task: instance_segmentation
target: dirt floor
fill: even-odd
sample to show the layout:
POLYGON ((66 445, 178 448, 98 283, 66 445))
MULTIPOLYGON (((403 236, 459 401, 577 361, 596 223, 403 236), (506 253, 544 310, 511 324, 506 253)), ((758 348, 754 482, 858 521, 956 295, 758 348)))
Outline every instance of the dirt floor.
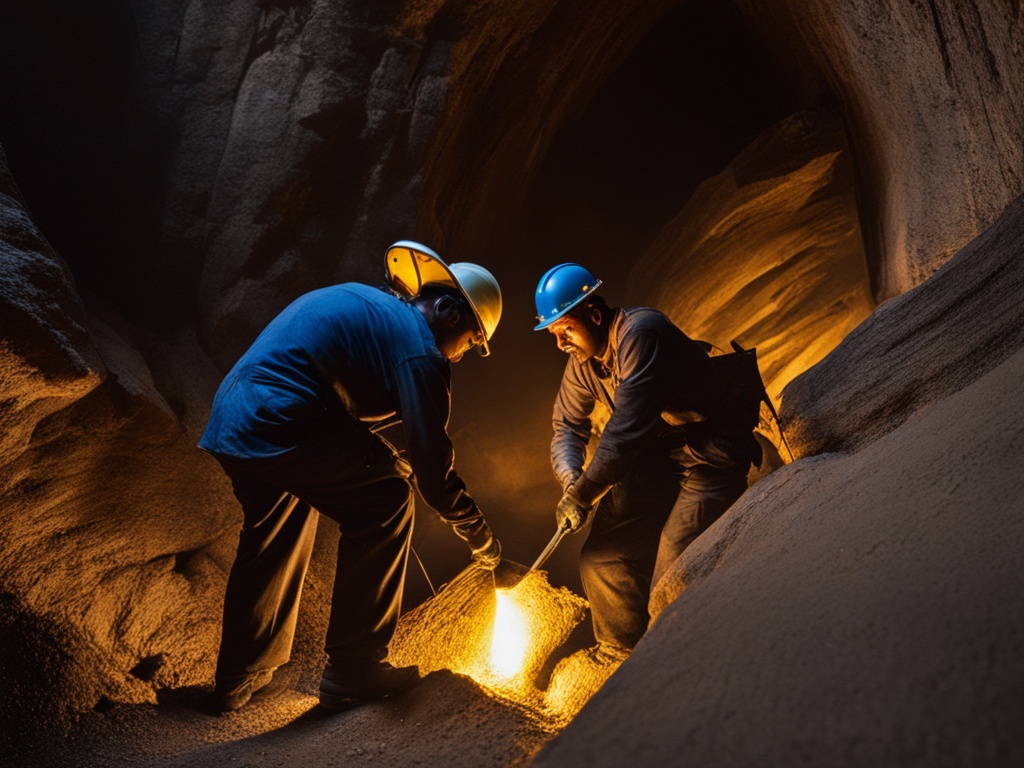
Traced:
POLYGON ((520 581, 516 591, 532 649, 516 682, 492 680, 489 688, 475 681, 487 679, 486 657, 496 625, 493 575, 470 566, 435 595, 403 616, 391 648, 393 663, 418 666, 423 677, 418 685, 397 698, 367 704, 338 714, 318 708, 317 689, 325 655, 303 646, 243 710, 225 714, 211 710, 211 685, 159 690, 156 704, 111 704, 82 716, 67 739, 41 737, 18 749, 0 749, 0 766, 102 768, 119 766, 190 767, 228 766, 306 768, 311 765, 444 766, 451 768, 525 765, 560 730, 601 683, 578 664, 561 664, 592 641, 592 630, 585 616, 585 602, 564 588, 552 588, 542 572, 520 581), (544 691, 557 679, 560 693, 557 709, 548 708, 544 691))
POLYGON ((236 713, 214 714, 207 709, 209 690, 194 688, 166 692, 157 705, 126 705, 85 716, 68 740, 39 745, 29 754, 0 756, 0 764, 28 768, 57 765, 78 768, 112 768, 116 766, 190 767, 235 766, 239 768, 373 765, 378 766, 446 766, 450 768, 525 765, 554 734, 532 716, 494 700, 472 680, 446 671, 429 673, 418 686, 395 699, 369 704, 341 713, 325 713, 312 693, 280 686, 236 713))

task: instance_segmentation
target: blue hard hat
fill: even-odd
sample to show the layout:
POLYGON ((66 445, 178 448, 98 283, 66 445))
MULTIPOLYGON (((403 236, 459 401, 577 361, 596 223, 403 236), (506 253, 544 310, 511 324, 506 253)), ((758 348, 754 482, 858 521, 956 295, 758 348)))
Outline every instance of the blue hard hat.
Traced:
POLYGON ((538 283, 535 296, 538 324, 534 330, 543 330, 574 307, 595 290, 602 283, 588 269, 576 263, 562 263, 548 270, 538 283))

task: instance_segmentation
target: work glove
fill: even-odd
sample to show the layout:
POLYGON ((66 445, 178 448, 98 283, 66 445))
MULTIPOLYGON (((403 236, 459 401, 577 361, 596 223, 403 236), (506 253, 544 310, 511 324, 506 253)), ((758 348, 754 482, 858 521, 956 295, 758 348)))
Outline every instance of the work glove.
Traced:
POLYGON ((570 488, 563 495, 556 508, 556 521, 558 529, 573 533, 581 529, 589 517, 593 509, 593 505, 585 504, 575 496, 570 488))
POLYGON ((500 543, 496 539, 478 507, 468 494, 463 493, 458 503, 442 518, 451 525, 458 536, 466 541, 471 550, 473 562, 483 568, 491 571, 499 564, 501 551, 500 543))
POLYGON ((608 489, 591 481, 584 475, 580 475, 565 490, 562 498, 556 508, 556 520, 559 530, 564 530, 568 532, 576 532, 583 527, 598 503, 601 497, 608 489))
POLYGON ((481 547, 472 549, 472 559, 475 564, 486 570, 494 570, 500 562, 501 556, 501 549, 500 542, 491 534, 488 542, 481 547))

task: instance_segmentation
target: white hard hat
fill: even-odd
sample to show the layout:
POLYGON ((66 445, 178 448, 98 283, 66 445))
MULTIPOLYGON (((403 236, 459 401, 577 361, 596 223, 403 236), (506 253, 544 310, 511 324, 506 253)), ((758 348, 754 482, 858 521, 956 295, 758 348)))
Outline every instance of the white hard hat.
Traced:
POLYGON ((502 302, 500 288, 494 276, 485 268, 473 263, 464 262, 447 265, 431 248, 413 241, 403 240, 390 245, 386 255, 386 268, 388 281, 395 290, 408 296, 418 295, 425 284, 434 282, 454 286, 463 294, 470 306, 484 337, 484 344, 480 347, 482 357, 489 354, 489 342, 499 322, 502 310, 502 302))

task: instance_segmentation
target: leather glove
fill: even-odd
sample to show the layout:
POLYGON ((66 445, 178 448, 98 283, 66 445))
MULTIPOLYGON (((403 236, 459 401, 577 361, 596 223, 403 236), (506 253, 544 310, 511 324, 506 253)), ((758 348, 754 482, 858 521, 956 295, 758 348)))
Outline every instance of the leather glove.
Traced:
POLYGON ((586 522, 593 509, 593 505, 586 504, 575 497, 570 488, 563 495, 556 508, 556 522, 559 529, 574 533, 581 529, 586 522))
POLYGON ((500 542, 491 534, 487 543, 478 548, 472 548, 472 559, 475 564, 486 570, 494 570, 500 562, 501 556, 501 549, 500 542))

